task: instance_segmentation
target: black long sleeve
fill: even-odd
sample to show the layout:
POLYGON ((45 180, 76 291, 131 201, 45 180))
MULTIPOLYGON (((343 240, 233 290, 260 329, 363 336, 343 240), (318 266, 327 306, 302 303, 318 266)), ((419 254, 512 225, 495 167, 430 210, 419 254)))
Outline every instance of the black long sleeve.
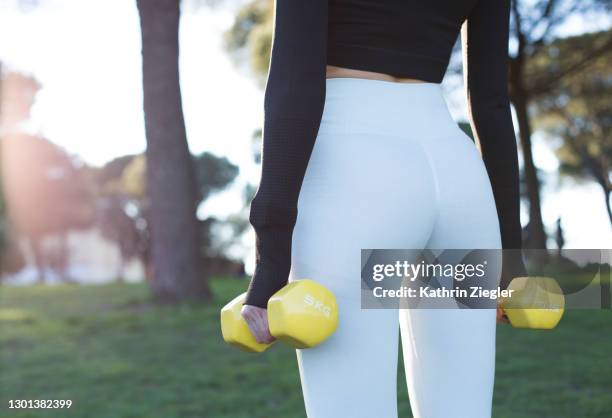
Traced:
MULTIPOLYGON (((467 90, 468 106, 473 131, 490 179, 498 214, 503 249, 521 250, 522 245, 521 237, 520 210, 519 171, 516 140, 512 121, 508 88, 508 52, 510 0, 479 0, 470 13, 463 27, 462 39, 465 86, 467 90)), ((502 286, 506 287, 511 277, 527 275, 520 251, 511 251, 504 254, 502 281, 502 286)))
POLYGON ((264 97, 264 120, 261 182, 251 205, 249 220, 256 233, 256 262, 255 271, 247 292, 246 304, 266 308, 269 297, 287 283, 291 264, 291 245, 293 229, 297 218, 297 201, 307 165, 316 139, 324 106, 327 47, 328 0, 276 0, 274 26, 270 67, 264 97))

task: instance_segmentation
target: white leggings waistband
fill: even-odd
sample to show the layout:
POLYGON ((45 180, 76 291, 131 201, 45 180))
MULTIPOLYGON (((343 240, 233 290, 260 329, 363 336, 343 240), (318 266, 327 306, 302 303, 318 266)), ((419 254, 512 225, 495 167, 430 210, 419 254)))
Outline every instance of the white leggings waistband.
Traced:
POLYGON ((326 129, 343 132, 376 132, 381 134, 406 135, 416 131, 421 133, 421 137, 435 137, 454 133, 458 128, 449 110, 440 84, 430 83, 402 83, 371 79, 351 78, 327 78, 326 83, 326 94, 322 122, 326 129))

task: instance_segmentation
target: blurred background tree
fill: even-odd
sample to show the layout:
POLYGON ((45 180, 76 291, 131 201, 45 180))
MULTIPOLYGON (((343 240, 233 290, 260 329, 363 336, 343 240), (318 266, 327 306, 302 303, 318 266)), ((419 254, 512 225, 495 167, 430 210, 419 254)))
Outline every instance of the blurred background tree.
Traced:
POLYGON ((610 92, 612 84, 612 32, 595 32, 553 41, 547 48, 542 48, 532 61, 534 67, 540 67, 540 72, 547 68, 560 71, 572 64, 563 62, 574 56, 576 51, 602 51, 589 59, 588 65, 581 64, 580 68, 563 77, 551 87, 548 94, 539 96, 534 99, 534 124, 547 132, 552 141, 561 140, 555 147, 555 153, 560 162, 560 174, 577 182, 594 181, 601 187, 603 200, 612 224, 612 213, 610 204, 612 161, 612 113, 610 109, 610 92))
MULTIPOLYGON (((0 283, 4 275, 14 273, 25 267, 25 259, 12 231, 11 223, 8 218, 8 212, 4 187, 2 163, 3 159, 1 155, 2 148, 0 145, 0 283)), ((2 138, 7 130, 5 127, 8 120, 3 112, 3 107, 7 98, 4 87, 5 83, 5 75, 3 71, 3 64, 0 60, 0 144, 2 144, 2 138)), ((30 111, 28 108, 26 114, 30 111)), ((36 84, 34 88, 36 91, 36 84)))
POLYGON ((99 169, 95 175, 97 192, 99 199, 97 216, 103 235, 108 239, 116 243, 119 249, 121 261, 116 274, 117 280, 122 280, 127 262, 133 258, 137 258, 145 268, 145 275, 147 279, 151 280, 150 245, 150 233, 146 216, 147 210, 145 170, 145 155, 126 155, 112 160, 99 169))
MULTIPOLYGON (((14 234, 12 225, 9 221, 5 195, 2 187, 0 187, 0 283, 4 275, 13 274, 25 267, 25 259, 14 234)), ((3 181, 0 178, 0 186, 3 181)))
POLYGON ((231 27, 224 35, 224 46, 237 65, 246 65, 251 69, 257 83, 263 88, 267 78, 271 53, 271 46, 273 34, 274 12, 274 0, 252 0, 244 5, 238 12, 231 27))
MULTIPOLYGON (((66 235, 70 229, 81 229, 89 226, 93 209, 89 200, 90 187, 82 173, 82 164, 70 156, 62 149, 41 137, 25 133, 22 127, 29 117, 34 98, 41 86, 35 78, 15 72, 9 72, 2 77, 2 109, 0 126, 2 126, 2 175, 4 196, 7 206, 7 216, 13 236, 24 238, 28 242, 38 274, 38 282, 45 283, 45 273, 49 268, 64 280, 69 281, 67 270, 68 255, 66 243, 66 235), (55 238, 55 245, 45 247, 43 240, 51 237, 55 238)), ((11 245, 10 259, 20 258, 17 243, 11 245)), ((14 267, 20 266, 21 262, 13 263, 14 267)))
POLYGON ((162 301, 171 302, 189 299, 208 300, 211 295, 200 252, 202 237, 198 234, 196 177, 187 142, 179 79, 179 25, 180 13, 179 0, 137 0, 142 36, 143 82, 145 124, 147 143, 146 157, 147 161, 147 185, 149 200, 149 219, 151 235, 152 287, 155 296, 162 301))
POLYGON ((533 125, 529 112, 535 101, 545 95, 550 94, 558 85, 577 72, 585 71, 599 56, 610 53, 610 37, 604 42, 584 45, 584 49, 574 51, 574 53, 565 55, 563 61, 556 61, 560 66, 549 65, 547 66, 533 65, 547 51, 554 51, 548 46, 558 39, 562 39, 557 29, 569 19, 599 11, 609 12, 612 6, 609 0, 538 0, 534 1, 524 0, 512 0, 511 24, 516 50, 510 57, 510 95, 516 114, 523 160, 523 175, 529 211, 529 215, 524 242, 526 248, 547 248, 547 237, 542 219, 540 195, 540 183, 532 152, 532 132, 539 127, 533 125))
MULTIPOLYGON (((69 276, 70 252, 67 243, 68 232, 95 228, 105 238, 115 244, 119 253, 119 264, 114 275, 121 282, 129 261, 138 259, 145 268, 145 274, 155 290, 151 252, 151 202, 147 185, 147 160, 145 154, 127 155, 113 159, 101 167, 88 166, 45 138, 25 132, 24 125, 28 120, 34 99, 41 86, 33 77, 10 71, 3 78, 5 87, 1 102, 6 104, 2 122, 2 174, 4 190, 0 204, 0 244, 3 248, 2 268, 5 273, 14 273, 25 267, 25 259, 20 250, 19 241, 27 244, 40 284, 47 281, 47 272, 52 271, 60 280, 71 281, 69 276)), ((196 252, 204 277, 213 274, 244 275, 244 264, 226 257, 229 249, 246 229, 248 224, 239 213, 226 219, 211 217, 202 220, 196 219, 193 231, 199 242, 196 252)), ((238 167, 226 158, 204 152, 195 156, 189 154, 189 161, 194 170, 195 208, 231 185, 239 173, 238 167)))
MULTIPOLYGON (((150 247, 151 243, 150 216, 150 200, 146 192, 147 166, 145 154, 118 157, 99 169, 96 176, 98 199, 98 222, 101 226, 104 236, 118 245, 121 254, 122 264, 135 257, 145 265, 146 277, 151 280, 151 260, 150 247)), ((220 220, 211 216, 202 221, 197 221, 197 232, 201 241, 198 254, 203 263, 203 269, 207 275, 219 272, 219 266, 231 266, 230 269, 237 270, 232 261, 226 258, 227 247, 231 246, 247 226, 231 217, 227 220, 220 220), (229 228, 233 231, 223 241, 214 230, 221 228, 229 228)), ((217 193, 226 189, 237 177, 239 168, 224 157, 219 157, 207 152, 191 157, 196 171, 197 205, 201 204, 217 193)), ((122 278, 123 264, 117 274, 118 279, 122 278)))
POLYGON ((23 134, 7 136, 3 139, 4 175, 11 180, 5 183, 4 190, 6 198, 9 204, 10 218, 18 234, 26 239, 30 247, 38 273, 39 282, 45 283, 45 271, 50 269, 56 272, 62 280, 71 281, 67 274, 68 252, 66 241, 68 231, 88 228, 91 224, 94 211, 93 202, 90 194, 92 190, 87 177, 83 175, 86 171, 64 151, 44 138, 23 134), (45 248, 44 240, 51 237, 55 238, 55 245, 45 248))

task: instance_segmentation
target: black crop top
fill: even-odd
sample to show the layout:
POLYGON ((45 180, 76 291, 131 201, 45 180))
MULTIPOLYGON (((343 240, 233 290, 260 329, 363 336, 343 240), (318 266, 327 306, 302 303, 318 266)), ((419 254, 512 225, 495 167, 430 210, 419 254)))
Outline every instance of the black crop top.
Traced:
MULTIPOLYGON (((270 67, 264 97, 264 120, 261 182, 251 205, 249 220, 256 233, 256 267, 247 292, 246 304, 265 307, 270 296, 287 283, 291 264, 291 245, 293 229, 297 218, 297 202, 302 182, 318 131, 324 106, 326 81, 326 64, 411 78, 440 84, 448 65, 452 48, 462 28, 464 74, 472 127, 490 178, 500 222, 503 249, 521 249, 517 148, 511 116, 507 82, 508 72, 509 0, 276 0, 274 30, 270 67)), ((525 275, 521 259, 517 270, 505 275, 525 275)))

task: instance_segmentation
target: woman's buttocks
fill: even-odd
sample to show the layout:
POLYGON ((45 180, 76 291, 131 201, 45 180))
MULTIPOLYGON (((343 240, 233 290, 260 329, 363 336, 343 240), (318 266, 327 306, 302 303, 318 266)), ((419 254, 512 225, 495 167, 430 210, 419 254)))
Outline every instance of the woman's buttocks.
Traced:
MULTIPOLYGON (((293 237, 293 264, 296 272, 301 274, 324 265, 326 270, 320 274, 359 274, 359 254, 361 248, 420 248, 428 239, 436 217, 436 183, 430 160, 417 132, 413 128, 406 130, 404 124, 411 122, 399 117, 395 101, 398 97, 374 80, 365 80, 378 84, 369 86, 346 79, 328 79, 328 94, 323 118, 305 174, 298 201, 298 216, 293 237), (335 262, 322 264, 321 260, 334 256, 335 262), (342 273, 348 264, 356 271, 342 273), (368 99, 380 101, 376 106, 368 99)), ((435 92, 435 86, 423 87, 428 91, 435 92)))
POLYGON ((325 284, 341 294, 346 285, 358 292, 360 287, 353 282, 360 277, 360 250, 370 248, 423 248, 429 239, 438 215, 440 194, 436 153, 454 143, 465 152, 477 152, 451 118, 438 84, 406 84, 364 79, 334 78, 327 80, 326 102, 320 127, 305 174, 298 201, 298 216, 293 235, 292 264, 294 277, 308 277, 327 278, 325 284))
POLYGON ((341 301, 350 294, 357 301, 360 289, 360 249, 375 248, 423 248, 431 234, 437 214, 436 182, 427 156, 423 147, 416 141, 390 135, 379 135, 375 131, 354 133, 326 131, 320 132, 311 155, 299 196, 297 221, 293 231, 292 254, 292 266, 294 278, 314 277, 330 288, 341 301))

